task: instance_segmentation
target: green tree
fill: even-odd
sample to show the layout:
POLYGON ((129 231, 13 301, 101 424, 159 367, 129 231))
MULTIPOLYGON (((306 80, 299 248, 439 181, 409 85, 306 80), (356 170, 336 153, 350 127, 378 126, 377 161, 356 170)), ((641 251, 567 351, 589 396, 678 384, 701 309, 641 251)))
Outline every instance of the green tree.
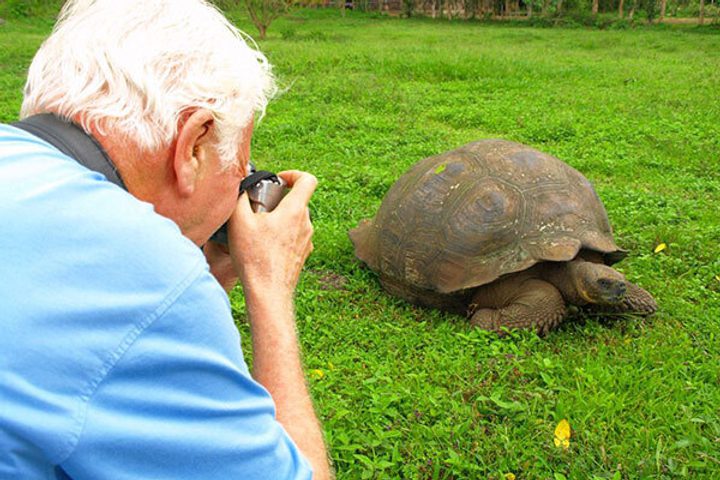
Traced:
POLYGON ((628 19, 632 21, 634 17, 635 12, 637 5, 637 0, 633 0, 632 3, 632 5, 630 11, 628 15, 628 19))
POLYGON ((225 9, 244 5, 252 22, 258 30, 260 39, 265 39, 267 30, 272 22, 277 18, 287 13, 293 2, 292 0, 222 0, 215 2, 219 7, 225 9))
POLYGON ((642 0, 642 6, 646 14, 648 23, 652 23, 657 15, 657 5, 656 0, 642 0))
POLYGON ((259 31, 259 38, 264 40, 268 28, 273 21, 287 12, 292 4, 292 0, 243 0, 249 15, 253 23, 259 31))

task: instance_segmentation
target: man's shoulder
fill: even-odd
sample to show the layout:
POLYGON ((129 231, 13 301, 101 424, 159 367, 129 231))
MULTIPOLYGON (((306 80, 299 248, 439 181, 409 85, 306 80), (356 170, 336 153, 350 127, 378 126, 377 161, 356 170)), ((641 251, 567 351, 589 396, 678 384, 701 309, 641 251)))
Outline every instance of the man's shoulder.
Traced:
MULTIPOLYGON (((0 336, 0 350, 6 353, 0 361, 0 370, 14 372, 11 380, 0 385, 0 397, 14 399, 0 418, 0 443, 25 441, 44 446, 49 457, 61 457, 76 429, 84 400, 116 360, 117 353, 153 319, 182 301, 186 289, 201 285, 205 292, 193 292, 193 298, 206 298, 208 302, 217 303, 221 298, 211 280, 201 251, 181 234, 175 223, 155 213, 152 206, 138 200, 97 173, 89 171, 47 144, 11 127, 0 126, 0 252, 4 253, 0 267, 0 302, 4 310, 0 322, 4 335, 0 336), (34 430, 32 425, 48 425, 34 430), (22 415, 11 415, 24 408, 22 415)), ((218 312, 227 306, 215 306, 218 312)))
MULTIPOLYGON (((197 277, 209 274, 202 251, 182 235, 175 222, 157 214, 151 205, 140 200, 41 141, 24 138, 22 133, 0 131, 0 225, 4 226, 0 240, 0 250, 6 253, 0 267, 0 276, 5 281, 0 293, 0 304, 7 310, 1 325, 23 330, 18 339, 43 343, 47 340, 32 337, 55 329, 65 342, 77 343, 71 334, 95 329, 103 334, 110 347, 130 330, 168 302, 197 277)), ((48 349, 58 344, 49 341, 48 349)))
MULTIPOLYGON (((45 260, 61 257, 73 259, 74 265, 66 274, 79 273, 87 278, 92 274, 101 275, 105 283, 120 282, 127 276, 153 276, 155 284, 165 278, 172 283, 203 259, 200 250, 183 236, 175 223, 157 214, 151 204, 140 201, 121 188, 109 182, 100 174, 87 169, 41 140, 13 127, 0 126, 0 195, 2 202, 0 209, 0 221, 7 226, 5 240, 21 244, 28 253, 42 253, 45 260)), ((30 258, 15 257, 24 263, 33 262, 30 258)))
MULTIPOLYGON (((4 279, 0 300, 6 311, 1 323, 5 327, 18 329, 18 341, 47 345, 47 353, 74 343, 79 349, 91 343, 91 337, 101 342, 94 349, 112 349, 131 331, 161 308, 166 308, 194 278, 208 274, 206 262, 200 249, 183 236, 175 223, 157 214, 151 205, 140 200, 46 144, 11 132, 15 140, 0 141, 0 225, 4 226, 0 240, 0 251, 7 253, 0 265, 0 278, 4 279), (49 331, 55 331, 56 339, 44 337, 49 331)), ((34 352, 43 357, 43 349, 34 352)))

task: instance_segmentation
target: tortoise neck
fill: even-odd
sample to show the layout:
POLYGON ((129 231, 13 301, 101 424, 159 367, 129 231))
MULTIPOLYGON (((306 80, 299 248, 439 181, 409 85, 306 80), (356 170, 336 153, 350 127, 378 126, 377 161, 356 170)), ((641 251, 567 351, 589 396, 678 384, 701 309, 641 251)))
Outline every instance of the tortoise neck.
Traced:
POLYGON ((542 266, 543 278, 557 288, 561 293, 566 302, 580 306, 590 303, 589 299, 585 298, 581 293, 579 287, 579 267, 588 262, 577 258, 568 262, 548 262, 542 266))

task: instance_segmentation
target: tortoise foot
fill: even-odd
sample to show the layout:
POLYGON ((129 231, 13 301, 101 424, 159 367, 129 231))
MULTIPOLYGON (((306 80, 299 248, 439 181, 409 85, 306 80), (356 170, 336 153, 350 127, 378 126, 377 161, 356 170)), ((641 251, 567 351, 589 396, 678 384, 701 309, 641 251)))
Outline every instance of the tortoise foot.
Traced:
POLYGON ((479 328, 497 333, 500 336, 504 336, 507 329, 530 329, 542 337, 561 324, 565 316, 564 312, 540 319, 511 319, 504 317, 499 310, 489 309, 480 309, 474 313, 470 319, 470 324, 479 328))
POLYGON ((623 313, 647 316, 654 314, 657 310, 658 306, 655 300, 651 294, 642 288, 632 283, 628 282, 626 295, 620 303, 613 305, 595 305, 591 306, 590 311, 601 313, 605 312, 610 313, 623 313))
POLYGON ((652 315, 657 311, 658 307, 657 303, 651 294, 642 288, 632 283, 628 283, 628 289, 624 300, 622 303, 625 312, 640 314, 641 315, 652 315))
POLYGON ((532 279, 520 283, 515 294, 510 297, 510 301, 504 307, 495 309, 489 308, 480 308, 471 314, 470 323, 477 327, 496 332, 502 333, 504 328, 511 329, 515 328, 532 330, 540 335, 544 335, 559 325, 565 317, 567 312, 565 303, 558 290, 550 284, 540 280, 532 279))

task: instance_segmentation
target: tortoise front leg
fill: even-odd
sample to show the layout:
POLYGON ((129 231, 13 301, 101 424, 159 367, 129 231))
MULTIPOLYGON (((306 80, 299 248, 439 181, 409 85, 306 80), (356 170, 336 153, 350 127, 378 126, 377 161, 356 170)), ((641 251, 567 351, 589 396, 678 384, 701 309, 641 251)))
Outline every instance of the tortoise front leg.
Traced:
POLYGON ((470 323, 475 326, 500 333, 502 327, 511 328, 532 329, 542 336, 561 323, 566 314, 566 307, 565 302, 558 289, 549 283, 538 279, 528 279, 520 282, 505 282, 485 288, 481 287, 475 295, 471 304, 471 314, 470 323), (502 300, 498 306, 497 301, 499 296, 502 300), (486 308, 495 304, 496 308, 486 308))
POLYGON ((637 285, 627 281, 627 290, 624 298, 620 303, 612 305, 591 305, 590 310, 594 312, 601 312, 624 313, 643 315, 645 316, 653 314, 657 311, 657 303, 651 294, 637 285))
POLYGON ((656 312, 658 307, 656 302, 652 295, 641 287, 630 282, 628 282, 626 295, 622 305, 625 309, 624 311, 644 315, 650 315, 656 312))

